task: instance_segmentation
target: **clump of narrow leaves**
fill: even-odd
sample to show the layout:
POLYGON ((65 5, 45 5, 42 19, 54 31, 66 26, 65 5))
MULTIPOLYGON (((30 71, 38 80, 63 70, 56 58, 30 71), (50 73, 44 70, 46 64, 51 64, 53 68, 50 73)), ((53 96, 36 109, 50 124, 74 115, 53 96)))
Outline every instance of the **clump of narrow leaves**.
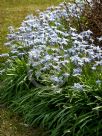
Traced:
POLYGON ((26 122, 32 125, 39 125, 48 129, 51 136, 68 136, 66 135, 73 136, 92 135, 96 135, 98 136, 102 134, 102 124, 101 126, 102 120, 102 115, 101 117, 102 111, 102 103, 101 88, 102 86, 98 85, 94 85, 96 86, 93 88, 89 86, 85 86, 83 90, 76 90, 69 87, 68 86, 63 88, 54 87, 50 88, 51 87, 46 87, 34 89, 29 92, 16 100, 15 99, 13 103, 11 106, 15 111, 19 113, 23 113, 23 116, 26 122))
POLYGON ((10 64, 9 68, 6 68, 6 72, 3 76, 2 79, 3 77, 3 82, 1 83, 2 85, 0 92, 1 96, 1 100, 6 103, 7 103, 7 104, 11 102, 12 99, 13 101, 13 98, 17 97, 18 93, 20 98, 21 97, 23 93, 26 93, 22 91, 29 88, 30 87, 28 87, 30 83, 28 80, 27 73, 26 62, 24 60, 16 59, 15 61, 10 64))
MULTIPOLYGON (((26 20, 22 22, 21 27, 16 31, 10 26, 10 33, 8 36, 9 42, 5 45, 10 46, 10 50, 9 54, 2 54, 0 57, 8 57, 4 67, 0 73, 2 77, 3 81, 0 89, 0 93, 1 100, 0 102, 8 104, 13 110, 17 112, 24 117, 24 120, 31 125, 37 125, 47 128, 49 135, 54 136, 94 136, 92 135, 100 136, 102 133, 102 98, 101 100, 102 94, 102 48, 95 44, 93 36, 93 32, 90 30, 84 30, 79 28, 84 28, 82 22, 84 22, 83 12, 86 3, 82 2, 81 3, 77 2, 72 4, 62 3, 57 7, 53 7, 49 8, 45 11, 40 13, 38 17, 31 15, 26 17, 26 20), (75 21, 75 24, 72 22, 75 21)), ((96 40, 101 40, 101 37, 96 40)))

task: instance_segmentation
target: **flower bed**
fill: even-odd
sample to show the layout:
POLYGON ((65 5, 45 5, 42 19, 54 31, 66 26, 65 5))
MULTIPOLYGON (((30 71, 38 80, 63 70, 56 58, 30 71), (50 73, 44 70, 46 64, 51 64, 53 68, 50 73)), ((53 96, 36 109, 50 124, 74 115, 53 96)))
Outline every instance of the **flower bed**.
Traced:
MULTIPOLYGON (((45 12, 40 12, 38 17, 31 15, 26 17, 26 19, 22 22, 21 27, 16 30, 13 29, 13 27, 9 27, 10 31, 10 34, 8 34, 8 42, 5 46, 9 46, 11 50, 10 50, 9 54, 4 54, 4 58, 6 55, 8 58, 5 65, 5 69, 2 70, 1 73, 4 79, 1 95, 2 101, 9 105, 16 111, 23 115, 25 121, 32 125, 40 125, 46 128, 47 127, 51 136, 61 136, 72 135, 79 136, 90 135, 96 134, 97 136, 101 134, 102 127, 101 124, 102 98, 101 100, 102 80, 102 48, 95 45, 93 37, 93 33, 89 30, 81 30, 79 21, 83 18, 84 2, 76 3, 62 3, 57 7, 49 7, 45 12)), ((96 39, 100 40, 101 36, 96 39)))

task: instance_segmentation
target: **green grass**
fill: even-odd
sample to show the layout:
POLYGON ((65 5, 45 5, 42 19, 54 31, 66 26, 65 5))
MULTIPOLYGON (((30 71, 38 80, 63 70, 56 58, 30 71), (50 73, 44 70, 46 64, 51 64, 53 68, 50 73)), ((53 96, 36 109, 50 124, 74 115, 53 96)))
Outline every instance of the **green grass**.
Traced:
POLYGON ((12 26, 17 27, 19 27, 21 23, 28 14, 33 14, 31 13, 35 14, 37 9, 44 10, 48 7, 52 5, 56 5, 64 0, 2 0, 2 2, 0 2, 0 53, 4 53, 8 49, 4 47, 4 43, 6 42, 6 36, 8 32, 8 27, 12 25, 12 26))

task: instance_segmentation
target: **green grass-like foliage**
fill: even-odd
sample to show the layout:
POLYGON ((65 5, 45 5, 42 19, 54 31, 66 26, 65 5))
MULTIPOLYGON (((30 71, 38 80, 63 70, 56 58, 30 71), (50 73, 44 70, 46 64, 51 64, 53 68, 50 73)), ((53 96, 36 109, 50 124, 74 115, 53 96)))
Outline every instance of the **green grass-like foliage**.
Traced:
MULTIPOLYGON (((89 76, 88 69, 87 67, 87 73, 84 73, 84 77, 83 75, 79 80, 83 83, 85 87, 84 87, 83 91, 79 90, 75 90, 70 87, 70 85, 66 85, 62 87, 54 86, 51 87, 47 86, 43 86, 31 89, 29 88, 32 88, 30 82, 28 82, 27 71, 27 67, 26 63, 22 60, 16 59, 13 63, 10 68, 7 69, 6 77, 3 83, 4 85, 2 89, 1 97, 2 102, 4 102, 10 106, 13 110, 17 112, 24 117, 25 122, 26 122, 31 125, 36 126, 34 125, 39 126, 46 128, 51 136, 85 136, 89 135, 90 136, 94 135, 99 136, 102 134, 102 101, 102 95, 101 91, 102 85, 100 84, 95 84, 94 81, 94 77, 97 76, 101 78, 101 74, 93 72, 91 76, 89 76)), ((75 79, 71 78, 70 77, 69 84, 75 79)), ((86 72, 86 68, 84 71, 86 72)))
MULTIPOLYGON (((101 59, 97 64, 97 59, 92 59, 92 62, 88 63, 87 59, 87 55, 83 52, 77 55, 72 58, 76 60, 77 64, 71 63, 71 55, 68 59, 68 65, 62 65, 62 70, 60 75, 63 75, 64 67, 65 66, 66 73, 68 73, 68 75, 63 83, 64 84, 56 84, 48 80, 47 75, 50 77, 52 73, 46 70, 44 73, 44 78, 39 78, 37 79, 35 75, 33 77, 34 84, 29 76, 29 71, 33 69, 33 74, 36 74, 36 69, 40 70, 38 66, 33 68, 28 62, 26 53, 24 57, 17 57, 17 56, 10 61, 8 66, 5 70, 4 74, 2 77, 3 82, 1 83, 0 92, 0 103, 4 103, 10 107, 14 111, 20 115, 24 118, 25 122, 33 126, 39 126, 44 127, 50 136, 102 136, 102 92, 101 94, 102 88, 102 78, 101 59), (79 65, 79 69, 81 66, 81 75, 80 72, 75 75, 73 73, 73 69, 77 68, 78 63, 77 59, 80 55, 80 59, 84 58, 84 65, 79 65), (95 67, 94 63, 99 65, 95 67), (94 69, 92 70, 94 64, 94 69)), ((68 45, 73 46, 73 41, 69 40, 68 45)), ((100 48, 97 48, 96 53, 98 54, 92 54, 100 57, 97 51, 100 48)), ((64 56, 63 50, 60 50, 61 55, 64 56)), ((75 50, 75 48, 71 48, 71 52, 75 50)), ((59 61, 65 61, 62 57, 59 61)), ((88 47, 84 50, 88 51, 88 47)), ((50 54, 54 52, 46 52, 50 54)), ((78 43, 79 47, 81 42, 78 43)), ((63 47, 67 49, 67 46, 63 47)), ((101 50, 99 53, 101 54, 101 50)), ((55 74, 59 71, 55 72, 55 74)), ((78 60, 80 63, 79 59, 78 60)))
POLYGON ((18 93, 20 97, 21 95, 22 97, 22 93, 26 93, 21 91, 25 89, 28 89, 29 84, 27 82, 27 73, 26 69, 27 71, 26 66, 27 68, 26 64, 27 63, 23 60, 16 59, 7 69, 5 74, 2 78, 3 82, 2 81, 1 94, 1 99, 8 103, 11 102, 11 101, 15 96, 16 98, 18 93))

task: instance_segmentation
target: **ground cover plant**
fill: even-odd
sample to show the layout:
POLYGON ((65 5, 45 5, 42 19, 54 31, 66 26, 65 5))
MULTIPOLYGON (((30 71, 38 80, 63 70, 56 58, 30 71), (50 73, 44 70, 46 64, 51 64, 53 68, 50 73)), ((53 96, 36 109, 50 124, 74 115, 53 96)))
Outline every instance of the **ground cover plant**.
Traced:
MULTIPOLYGON (((46 10, 42 12, 38 11, 38 16, 29 15, 26 18, 18 29, 14 30, 14 27, 9 27, 10 33, 8 36, 8 41, 5 45, 10 47, 10 52, 7 54, 2 54, 1 57, 7 57, 8 59, 2 67, 1 72, 1 80, 3 80, 1 88, 1 102, 6 104, 16 112, 24 118, 25 122, 31 125, 35 125, 44 127, 48 131, 48 135, 55 136, 90 136, 94 135, 99 136, 102 134, 102 92, 102 48, 94 43, 94 39, 93 32, 88 29, 89 25, 83 27, 84 23, 86 23, 87 17, 83 15, 86 5, 85 1, 77 1, 73 3, 67 3, 65 2, 56 7, 51 7, 46 10)), ((100 37, 96 37, 97 40, 102 40, 100 35, 100 37)))

